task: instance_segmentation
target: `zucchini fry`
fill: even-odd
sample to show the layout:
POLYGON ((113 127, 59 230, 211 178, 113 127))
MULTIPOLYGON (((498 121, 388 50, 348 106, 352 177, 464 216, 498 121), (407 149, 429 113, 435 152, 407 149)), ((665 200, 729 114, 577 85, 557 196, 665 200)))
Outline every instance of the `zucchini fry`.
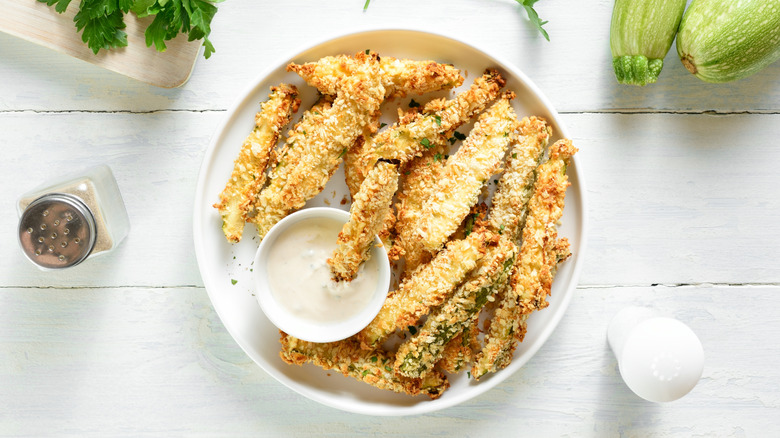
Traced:
POLYGON ((286 153, 272 172, 269 185, 260 192, 257 202, 258 214, 253 218, 261 240, 272 226, 289 213, 304 206, 305 202, 320 193, 337 168, 346 150, 372 121, 384 97, 384 89, 379 80, 379 63, 376 55, 361 52, 354 56, 362 61, 356 69, 340 81, 338 92, 330 108, 324 109, 319 115, 302 120, 296 131, 299 135, 288 137, 286 153))
POLYGON ((314 343, 301 340, 280 332, 282 348, 280 354, 283 361, 289 364, 302 365, 306 362, 310 362, 326 370, 334 370, 381 389, 412 395, 426 394, 432 399, 438 398, 450 385, 445 375, 438 372, 428 374, 422 379, 412 379, 396 375, 392 370, 390 363, 392 359, 386 352, 380 350, 370 351, 361 349, 358 344, 350 339, 329 343, 314 343))
POLYGON ((255 115, 255 127, 245 140, 235 162, 231 176, 219 197, 219 202, 212 206, 218 209, 223 221, 222 228, 227 240, 234 243, 240 241, 246 221, 252 214, 252 208, 256 196, 266 182, 266 168, 281 131, 291 120, 293 113, 297 112, 300 102, 297 88, 293 85, 281 84, 277 87, 272 87, 268 99, 261 104, 261 110, 255 115))
POLYGON ((385 221, 392 209, 392 199, 398 187, 398 174, 396 165, 386 162, 379 162, 371 171, 361 185, 360 189, 353 199, 350 210, 350 219, 343 227, 338 237, 337 247, 332 256, 326 261, 330 266, 335 281, 351 281, 356 275, 361 264, 369 258, 371 246, 375 236, 381 232, 385 225, 385 221))
POLYGON ((361 155, 355 164, 355 169, 361 181, 379 159, 396 160, 405 163, 422 154, 424 149, 433 147, 438 144, 446 144, 451 132, 467 122, 476 114, 480 112, 493 100, 498 96, 500 89, 506 84, 503 78, 496 70, 488 70, 472 84, 469 90, 460 93, 453 99, 442 103, 437 99, 436 103, 440 103, 440 108, 419 115, 407 123, 397 123, 369 139, 361 155))
POLYGON ((426 151, 423 155, 412 160, 404 168, 401 189, 397 197, 396 209, 397 213, 397 221, 395 227, 397 235, 393 252, 405 257, 404 278, 421 264, 429 260, 430 254, 422 249, 416 237, 417 228, 421 217, 423 204, 431 194, 436 182, 440 177, 446 159, 445 156, 447 149, 445 145, 439 145, 426 151))
POLYGON ((498 96, 499 90, 506 84, 503 78, 496 70, 488 70, 481 77, 476 79, 469 90, 458 94, 454 99, 446 102, 440 110, 428 114, 424 114, 411 123, 400 125, 395 125, 380 133, 372 139, 373 147, 373 153, 379 158, 394 160, 405 162, 421 154, 424 149, 432 144, 445 144, 451 131, 466 123, 476 114, 480 112, 493 100, 498 96))
POLYGON ((518 261, 511 275, 509 285, 491 321, 485 339, 484 346, 472 368, 472 375, 477 379, 489 372, 494 372, 508 364, 518 341, 521 341, 525 333, 526 319, 531 312, 548 306, 546 298, 549 295, 557 264, 569 255, 568 241, 557 238, 557 224, 563 213, 565 193, 569 184, 565 171, 571 156, 577 151, 569 140, 560 140, 551 147, 549 160, 538 168, 534 192, 528 204, 528 214, 525 226, 522 231, 523 240, 518 261))
POLYGON ((479 330, 478 328, 479 316, 478 312, 464 327, 461 332, 447 343, 445 347, 440 360, 436 365, 442 370, 453 374, 460 371, 473 360, 475 353, 480 350, 480 346, 478 338, 479 330))
POLYGON ((399 375, 415 378, 420 377, 431 371, 441 357, 447 343, 461 332, 478 313, 496 291, 504 285, 514 263, 517 252, 517 246, 505 237, 499 239, 497 244, 489 248, 486 255, 469 275, 466 280, 444 304, 428 317, 423 327, 412 337, 400 345, 396 354, 394 368, 399 375))
MULTIPOLYGON (((419 61, 389 57, 382 57, 380 61, 380 74, 387 98, 398 96, 402 97, 408 94, 422 94, 460 86, 464 79, 460 74, 459 70, 450 65, 437 63, 433 61, 419 61)), ((336 94, 341 79, 354 69, 355 59, 346 55, 324 57, 315 62, 288 65, 287 70, 296 72, 309 84, 325 94, 336 94)))
POLYGON ((405 280, 401 284, 398 289, 389 295, 379 313, 369 325, 356 335, 363 349, 374 349, 396 330, 416 324, 421 317, 429 312, 430 308, 437 306, 444 302, 485 254, 486 246, 490 243, 492 234, 485 231, 472 233, 467 239, 450 242, 444 250, 437 254, 430 263, 421 266, 405 280))
POLYGON ((515 94, 508 91, 504 96, 481 115, 467 138, 455 154, 449 158, 430 196, 424 203, 417 234, 423 248, 431 252, 436 252, 457 229, 477 201, 484 183, 499 170, 507 148, 516 135, 515 131, 519 123, 510 102, 515 94))
POLYGON ((518 240, 527 214, 527 204, 534 191, 535 171, 541 162, 551 134, 551 129, 543 118, 532 117, 521 120, 519 141, 511 148, 504 173, 498 183, 496 191, 492 199, 489 221, 494 232, 501 232, 514 240, 518 240))

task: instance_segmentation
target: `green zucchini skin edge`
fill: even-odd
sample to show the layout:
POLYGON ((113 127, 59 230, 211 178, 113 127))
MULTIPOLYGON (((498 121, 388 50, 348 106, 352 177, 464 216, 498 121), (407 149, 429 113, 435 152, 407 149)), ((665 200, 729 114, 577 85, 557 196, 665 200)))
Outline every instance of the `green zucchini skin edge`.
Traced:
POLYGON ((752 75, 780 59, 780 0, 693 0, 682 20, 677 38, 677 52, 684 66, 697 77, 707 82, 720 83, 742 79, 752 75))
POLYGON ((663 59, 670 49, 685 9, 686 0, 615 0, 610 29, 610 45, 616 78, 619 83, 640 86, 656 82, 663 66, 663 59))

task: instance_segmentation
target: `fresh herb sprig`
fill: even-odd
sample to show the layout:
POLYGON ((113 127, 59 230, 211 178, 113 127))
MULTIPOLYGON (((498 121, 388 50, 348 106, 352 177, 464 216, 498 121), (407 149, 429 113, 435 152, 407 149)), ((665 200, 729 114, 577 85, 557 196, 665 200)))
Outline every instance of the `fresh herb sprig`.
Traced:
POLYGON ((516 2, 522 6, 525 10, 528 16, 529 20, 539 31, 543 35, 547 41, 550 41, 549 35, 543 27, 549 21, 542 21, 537 13, 533 7, 538 0, 516 0, 516 2))
MULTIPOLYGON (((74 19, 77 30, 82 32, 82 39, 96 55, 101 49, 119 48, 127 46, 127 36, 125 32, 124 14, 132 12, 140 18, 154 16, 152 23, 145 30, 146 46, 154 46, 157 51, 164 52, 167 47, 165 43, 181 33, 188 34, 188 41, 203 40, 205 58, 209 58, 216 49, 208 38, 211 29, 210 24, 217 11, 216 4, 224 0, 80 0, 79 9, 74 19)), ((64 12, 73 0, 37 0, 53 7, 59 13, 64 12)))

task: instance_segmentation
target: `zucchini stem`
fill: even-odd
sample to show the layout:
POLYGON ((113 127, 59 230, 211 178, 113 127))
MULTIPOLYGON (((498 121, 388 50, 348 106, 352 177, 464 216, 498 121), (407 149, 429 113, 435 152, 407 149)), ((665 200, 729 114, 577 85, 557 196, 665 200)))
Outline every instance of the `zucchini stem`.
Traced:
POLYGON ((641 55, 630 56, 626 55, 613 58, 613 65, 616 77, 619 83, 624 84, 643 86, 651 83, 655 83, 663 67, 663 59, 649 59, 645 56, 641 55))

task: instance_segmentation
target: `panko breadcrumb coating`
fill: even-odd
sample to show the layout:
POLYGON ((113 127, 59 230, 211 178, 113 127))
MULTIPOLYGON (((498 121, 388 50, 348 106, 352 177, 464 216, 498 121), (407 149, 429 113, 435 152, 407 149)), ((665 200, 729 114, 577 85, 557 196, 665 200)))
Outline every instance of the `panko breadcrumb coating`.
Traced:
POLYGON ((404 257, 404 278, 421 264, 429 261, 431 255, 421 247, 416 235, 421 217, 423 204, 427 200, 441 175, 446 159, 447 146, 443 145, 439 145, 426 151, 423 155, 412 160, 403 167, 401 183, 401 189, 398 194, 396 203, 397 219, 395 226, 397 236, 393 250, 394 254, 404 257))
POLYGON ((449 158, 430 195, 423 205, 417 235, 424 249, 431 252, 437 251, 456 230, 468 214, 472 206, 476 204, 484 184, 495 173, 499 171, 507 148, 514 138, 519 123, 510 102, 515 93, 507 92, 504 96, 481 115, 461 147, 449 158))
POLYGON ((338 237, 337 246, 332 257, 326 261, 330 266, 335 281, 351 281, 356 275, 361 264, 369 258, 371 246, 376 235, 380 233, 385 226, 385 222, 392 209, 392 199, 398 187, 398 173, 396 165, 386 162, 379 162, 369 173, 367 178, 362 183, 360 189, 353 199, 350 209, 350 219, 343 227, 338 237))
MULTIPOLYGON (((457 87, 461 85, 464 79, 458 70, 451 65, 443 64, 432 61, 419 61, 407 59, 399 59, 391 57, 382 57, 379 64, 382 83, 385 89, 387 98, 398 96, 402 97, 408 94, 422 94, 457 87)), ((288 67, 288 71, 294 71, 303 78, 306 82, 325 94, 336 94, 338 90, 338 84, 340 80, 355 68, 356 59, 345 55, 323 57, 317 61, 298 65, 292 63, 288 67)))
POLYGON ((478 339, 479 330, 478 326, 479 318, 479 312, 464 326, 462 331, 445 345, 442 356, 437 365, 441 370, 454 374, 459 372, 472 362, 476 351, 482 349, 478 339))
POLYGON ((397 373, 407 377, 418 378, 430 372, 441 357, 447 343, 461 332, 479 312, 497 290, 504 285, 514 263, 517 252, 517 246, 507 238, 502 236, 497 244, 488 248, 486 256, 478 262, 478 266, 472 271, 464 282, 446 302, 429 315, 423 327, 413 336, 400 345, 397 352, 394 367, 397 373))
POLYGON ((212 206, 218 209, 222 218, 222 229, 228 241, 233 242, 240 241, 247 218, 251 216, 255 198, 266 181, 266 168, 280 135, 281 130, 288 124, 300 105, 297 88, 293 85, 281 84, 277 87, 272 87, 268 99, 261 104, 261 110, 255 115, 255 127, 245 140, 235 161, 231 176, 219 197, 220 201, 212 206))
POLYGON ((356 335, 363 349, 372 349, 380 345, 387 337, 398 329, 404 329, 417 323, 420 318, 429 312, 431 308, 442 304, 464 279, 468 273, 476 267, 479 260, 484 256, 487 245, 494 242, 494 236, 486 230, 474 233, 464 240, 450 242, 445 249, 436 255, 430 263, 421 266, 400 284, 398 289, 389 295, 380 311, 371 323, 356 335))
POLYGON ((449 382, 442 372, 430 373, 421 379, 412 379, 396 375, 391 368, 392 358, 385 352, 381 350, 363 350, 351 339, 328 343, 314 343, 301 340, 280 332, 282 349, 280 355, 283 361, 289 364, 302 365, 306 362, 310 362, 326 370, 334 370, 369 384, 378 388, 411 395, 426 395, 433 399, 438 398, 449 386, 449 382))
POLYGON ((543 158, 551 133, 551 129, 544 119, 533 116, 524 118, 520 124, 520 136, 517 143, 510 149, 505 170, 498 183, 496 191, 492 199, 489 219, 492 229, 496 232, 502 232, 514 240, 518 240, 527 214, 527 204, 534 190, 535 172, 543 158))
POLYGON ((419 114, 410 121, 400 121, 369 139, 354 167, 360 179, 365 178, 368 172, 379 159, 395 160, 405 163, 418 156, 427 148, 431 148, 438 144, 445 144, 454 130, 466 123, 475 115, 480 112, 499 95, 500 89, 506 84, 504 79, 496 70, 487 70, 483 75, 475 80, 469 90, 459 93, 454 99, 447 101, 435 100, 439 104, 437 108, 427 106, 426 112, 419 114))
POLYGON ((517 342, 523 339, 525 332, 525 321, 529 314, 548 305, 546 298, 549 294, 558 263, 569 255, 568 241, 557 238, 557 224, 563 213, 565 192, 569 184, 566 172, 567 165, 571 157, 577 150, 569 140, 560 140, 551 147, 549 160, 538 168, 534 192, 528 204, 528 215, 522 233, 523 239, 517 263, 511 275, 509 285, 490 323, 484 342, 484 346, 472 368, 472 375, 477 379, 489 372, 494 372, 508 364, 517 342))

